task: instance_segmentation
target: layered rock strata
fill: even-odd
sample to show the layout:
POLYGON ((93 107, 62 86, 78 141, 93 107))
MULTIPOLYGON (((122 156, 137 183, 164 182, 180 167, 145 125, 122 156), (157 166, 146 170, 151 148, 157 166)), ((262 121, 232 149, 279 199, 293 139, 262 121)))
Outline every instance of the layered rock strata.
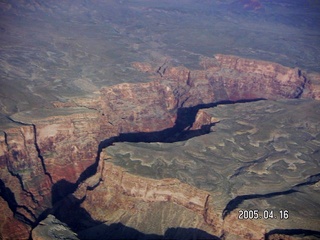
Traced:
POLYGON ((32 231, 32 239, 35 240, 50 239, 54 240, 57 239, 62 239, 79 240, 76 236, 76 234, 70 230, 66 224, 62 222, 57 219, 52 215, 48 215, 47 218, 40 222, 38 226, 32 231))
MULTIPOLYGON (((77 199, 85 199, 80 206, 88 211, 92 218, 102 223, 115 223, 119 222, 128 227, 138 229, 145 234, 158 234, 158 236, 165 235, 166 230, 173 227, 200 229, 210 234, 217 235, 221 235, 222 223, 218 213, 214 212, 212 204, 213 199, 208 192, 198 189, 173 178, 167 179, 156 180, 127 173, 125 169, 108 162, 108 155, 102 154, 98 174, 90 178, 80 186, 72 196, 77 199)), ((83 222, 83 230, 78 233, 83 239, 91 237, 90 221, 87 226, 83 222)), ((76 223, 71 219, 65 216, 65 221, 73 225, 76 223)), ((114 232, 110 239, 117 239, 119 231, 114 232)), ((101 237, 107 233, 102 230, 101 237)), ((60 210, 62 212, 66 210, 63 206, 60 210)), ((76 213, 77 209, 75 209, 69 213, 76 213)))
MULTIPOLYGON (((186 141, 171 143, 117 143, 104 150, 108 157, 108 163, 116 165, 133 176, 137 175, 159 180, 169 178, 176 178, 205 192, 213 198, 210 204, 213 214, 224 214, 217 217, 220 221, 225 239, 261 239, 269 237, 275 233, 291 235, 313 235, 319 236, 320 213, 318 210, 320 193, 319 188, 319 133, 320 125, 319 119, 320 105, 316 101, 296 100, 282 101, 263 101, 219 106, 204 110, 209 115, 215 117, 219 116, 220 122, 212 127, 212 132, 186 141), (240 211, 248 211, 258 209, 261 219, 239 219, 240 211), (288 212, 288 218, 281 218, 280 210, 288 212), (265 211, 274 213, 263 217, 265 211)), ((217 233, 209 232, 220 237, 222 232, 217 233)), ((216 219, 215 224, 220 223, 216 219)))
MULTIPOLYGON (((298 98, 302 96, 318 99, 317 89, 314 83, 318 78, 314 75, 311 82, 301 70, 285 67, 278 64, 217 54, 214 58, 206 58, 201 61, 204 70, 190 70, 184 67, 168 67, 160 74, 152 75, 153 81, 147 83, 133 84, 123 84, 102 88, 95 99, 76 99, 66 104, 54 104, 60 108, 32 110, 18 113, 9 117, 10 123, 3 124, 0 146, 0 163, 1 167, 0 178, 3 183, 1 187, 1 195, 3 200, 10 202, 9 207, 16 217, 23 221, 26 225, 32 226, 38 222, 39 216, 77 188, 80 183, 95 172, 98 164, 101 149, 116 141, 120 141, 129 137, 128 133, 144 133, 145 141, 157 141, 169 138, 173 135, 190 130, 203 130, 202 126, 211 124, 216 121, 198 110, 203 107, 208 107, 221 102, 246 100, 265 99, 298 98), (308 84, 309 94, 303 95, 303 90, 308 84)), ((2 237, 7 238, 6 230, 1 229, 2 237)), ((140 139, 130 139, 135 142, 140 139)), ((151 68, 140 68, 144 70, 151 68)))

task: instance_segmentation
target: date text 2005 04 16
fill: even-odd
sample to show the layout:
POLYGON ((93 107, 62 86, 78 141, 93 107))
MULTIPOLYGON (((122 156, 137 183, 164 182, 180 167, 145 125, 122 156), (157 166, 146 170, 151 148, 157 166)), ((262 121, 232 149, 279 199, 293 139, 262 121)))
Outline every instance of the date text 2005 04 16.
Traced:
POLYGON ((238 213, 239 211, 238 219, 279 219, 283 219, 285 220, 289 218, 289 211, 287 210, 281 210, 277 211, 271 210, 266 210, 260 211, 256 209, 254 210, 239 210, 238 213))

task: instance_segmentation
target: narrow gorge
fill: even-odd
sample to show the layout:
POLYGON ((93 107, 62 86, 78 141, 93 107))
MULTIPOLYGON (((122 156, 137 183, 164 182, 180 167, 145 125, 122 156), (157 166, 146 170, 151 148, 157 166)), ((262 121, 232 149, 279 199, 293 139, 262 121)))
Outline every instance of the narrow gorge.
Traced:
MULTIPOLYGON (((168 144, 178 144, 177 150, 189 141, 214 134, 221 121, 231 117, 215 114, 223 106, 231 105, 236 108, 244 104, 256 104, 257 109, 264 109, 261 103, 267 100, 275 105, 267 110, 272 114, 281 111, 281 100, 289 99, 301 109, 312 108, 316 117, 319 112, 320 74, 309 74, 299 69, 290 68, 274 63, 219 54, 212 58, 201 58, 201 70, 169 66, 158 75, 156 67, 144 62, 135 62, 132 67, 149 75, 150 81, 146 83, 125 83, 102 88, 91 97, 75 98, 66 102, 53 102, 51 108, 23 111, 1 118, 0 157, 0 206, 2 214, 0 218, 1 239, 59 239, 59 231, 73 239, 112 239, 116 237, 130 239, 184 239, 193 235, 205 239, 233 239, 232 236, 239 236, 244 239, 270 239, 274 236, 286 236, 304 234, 319 235, 318 222, 290 230, 289 223, 259 220, 237 220, 239 204, 245 205, 247 199, 262 199, 302 192, 310 186, 319 186, 319 172, 308 167, 304 170, 309 178, 299 179, 289 176, 286 182, 279 186, 272 183, 264 192, 257 189, 244 189, 224 195, 221 190, 211 190, 196 184, 196 180, 188 182, 189 176, 176 177, 173 173, 161 173, 161 166, 152 173, 143 172, 143 165, 121 166, 117 159, 122 150, 118 146, 137 148, 129 143, 150 144, 150 153, 143 155, 152 159, 152 147, 159 151, 157 144, 169 149, 168 144), (166 216, 166 222, 158 222, 161 216, 166 216), (307 101, 313 101, 308 105, 303 105, 307 101)), ((263 160, 248 161, 231 170, 229 180, 262 163, 266 163, 267 154, 253 151, 251 155, 263 160)), ((299 128, 313 129, 314 137, 306 136, 307 142, 312 141, 313 154, 319 154, 319 126, 311 122, 299 128)), ((306 191, 318 197, 318 188, 306 191)), ((285 133, 273 135, 273 139, 284 137, 285 133)), ((207 181, 225 181, 212 178, 208 175, 207 181)), ((173 158, 176 151, 168 150, 173 158)), ((302 219, 295 219, 302 226, 302 219)), ((242 123, 245 130, 248 123, 242 123)), ((137 155, 140 150, 132 150, 137 155)))

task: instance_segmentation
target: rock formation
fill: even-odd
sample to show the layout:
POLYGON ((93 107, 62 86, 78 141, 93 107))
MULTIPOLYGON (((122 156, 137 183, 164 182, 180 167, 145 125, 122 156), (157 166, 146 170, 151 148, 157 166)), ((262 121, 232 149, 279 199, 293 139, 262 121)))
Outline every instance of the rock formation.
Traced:
MULTIPOLYGON (((201 62, 202 70, 190 70, 185 67, 168 67, 160 74, 151 74, 152 82, 133 84, 126 83, 102 88, 96 97, 83 99, 79 98, 65 104, 55 103, 56 108, 46 109, 38 109, 20 112, 2 120, 2 134, 0 140, 0 150, 1 208, 3 212, 0 232, 3 239, 7 239, 18 231, 26 236, 30 228, 35 226, 50 212, 59 214, 60 204, 74 191, 75 202, 88 199, 82 207, 88 208, 94 204, 96 193, 110 187, 113 195, 121 201, 122 195, 141 199, 145 202, 157 202, 168 201, 189 210, 194 214, 207 214, 203 224, 216 228, 207 231, 214 235, 220 236, 224 233, 221 224, 221 213, 217 213, 206 204, 209 194, 173 180, 153 181, 136 177, 126 178, 126 173, 118 182, 122 170, 110 166, 104 169, 95 184, 89 185, 83 182, 95 174, 97 169, 101 168, 101 150, 114 142, 125 141, 143 141, 152 142, 158 141, 171 142, 173 136, 177 136, 189 131, 198 131, 203 134, 209 130, 202 126, 209 126, 218 121, 199 109, 214 106, 219 103, 234 102, 243 100, 308 98, 319 99, 318 85, 319 75, 314 74, 310 78, 300 70, 286 67, 279 64, 225 55, 216 55, 215 58, 204 58, 201 62), (9 229, 5 226, 13 219, 12 214, 20 222, 9 229), (112 172, 113 179, 108 178, 111 170, 112 172), (107 185, 98 183, 105 180, 107 185), (142 133, 138 137, 132 133, 142 133), (308 86, 308 93, 303 92, 308 86), (192 197, 194 192, 199 197, 192 197)), ((152 67, 141 64, 136 64, 140 70, 150 72, 152 67)), ((98 220, 99 208, 93 216, 98 220)), ((108 198, 105 204, 112 204, 108 198)), ((116 209, 117 205, 109 208, 116 209)), ((103 198, 96 198, 104 202, 103 198)), ((129 204, 125 210, 129 211, 129 204)), ((132 213, 137 210, 133 208, 132 213)))
MULTIPOLYGON (((149 180, 158 181, 174 178, 197 188, 210 195, 207 204, 198 204, 194 211, 200 213, 196 209, 202 206, 202 225, 196 226, 204 231, 205 227, 211 226, 207 232, 217 236, 223 236, 227 239, 237 238, 262 239, 267 236, 287 230, 286 234, 315 234, 319 225, 319 211, 315 210, 319 203, 319 187, 315 183, 319 180, 317 163, 319 144, 319 105, 316 101, 296 100, 261 101, 218 106, 203 110, 210 116, 219 117, 221 121, 213 126, 210 133, 180 142, 170 143, 117 143, 105 149, 102 156, 108 164, 107 169, 121 169, 125 176, 137 185, 141 183, 133 178, 137 176, 149 177, 142 182, 146 184, 149 180), (277 218, 263 219, 239 219, 239 210, 258 209, 261 218, 265 210, 272 211, 277 218), (280 210, 285 208, 291 216, 287 219, 281 219, 280 210), (213 221, 206 221, 208 214, 215 216, 213 221)), ((94 209, 97 208, 105 214, 99 216, 100 222, 109 221, 105 224, 110 224, 109 214, 101 204, 95 204, 96 207, 86 208, 92 217, 97 216, 94 209)), ((129 216, 120 217, 116 222, 130 223, 135 218, 139 218, 139 211, 129 216)), ((142 202, 147 200, 137 195, 135 200, 142 202)), ((80 206, 84 206, 92 200, 86 199, 80 206)), ((134 229, 144 229, 137 224, 134 229)), ((150 188, 141 187, 142 192, 150 188)), ((175 194, 180 194, 181 190, 176 190, 175 194)), ((201 192, 193 195, 201 197, 201 192)), ((107 175, 120 175, 112 172, 107 175)), ((120 195, 126 193, 120 189, 120 195)), ((101 185, 106 184, 104 179, 101 185)), ((184 204, 179 201, 175 204, 184 204)), ((99 201, 97 196, 94 201, 99 201)), ((170 185, 165 188, 170 189, 170 185)))
POLYGON ((52 215, 48 215, 46 219, 40 222, 38 226, 32 231, 32 239, 34 240, 49 239, 63 239, 78 240, 75 233, 71 231, 65 223, 63 223, 57 219, 52 215))

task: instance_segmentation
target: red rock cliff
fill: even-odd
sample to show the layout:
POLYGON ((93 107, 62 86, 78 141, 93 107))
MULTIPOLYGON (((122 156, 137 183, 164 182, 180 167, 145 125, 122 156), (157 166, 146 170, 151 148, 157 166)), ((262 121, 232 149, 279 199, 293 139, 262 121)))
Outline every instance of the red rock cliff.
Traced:
MULTIPOLYGON (((285 67, 275 63, 248 59, 233 56, 217 55, 212 59, 203 59, 201 64, 205 69, 192 71, 184 67, 168 67, 164 73, 160 75, 153 75, 154 80, 148 83, 132 84, 123 84, 102 88, 98 97, 94 99, 79 99, 67 104, 69 107, 46 110, 35 110, 16 114, 10 117, 15 123, 4 127, 0 140, 0 178, 3 183, 1 189, 4 201, 15 201, 10 210, 2 205, 6 202, 1 201, 1 208, 6 209, 3 222, 7 222, 12 211, 18 216, 23 216, 24 222, 29 224, 34 223, 41 213, 75 189, 82 180, 86 178, 85 170, 96 162, 98 155, 98 146, 101 141, 117 136, 122 133, 137 132, 154 132, 174 127, 177 120, 179 109, 225 101, 247 100, 261 98, 267 99, 296 98, 300 97, 308 80, 300 70, 285 67)), ((200 112, 192 129, 198 129, 212 121, 200 112)), ((319 99, 319 94, 313 93, 314 85, 309 85, 310 92, 305 97, 319 99)), ((4 239, 10 236, 15 226, 9 234, 2 223, 0 233, 4 239)), ((23 231, 27 234, 29 227, 25 227, 23 231)), ((132 193, 132 189, 127 189, 127 193, 132 193)), ((20 225, 15 225, 22 231, 20 225)))

